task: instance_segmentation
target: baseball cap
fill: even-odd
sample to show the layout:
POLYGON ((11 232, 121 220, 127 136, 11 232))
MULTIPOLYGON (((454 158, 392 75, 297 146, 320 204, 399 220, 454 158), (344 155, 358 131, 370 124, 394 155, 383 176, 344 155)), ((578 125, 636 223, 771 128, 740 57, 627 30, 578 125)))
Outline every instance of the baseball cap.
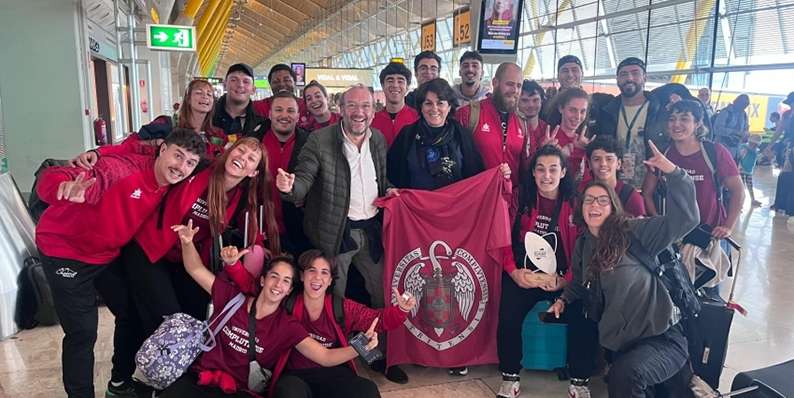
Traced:
POLYGON ((577 57, 573 55, 566 55, 561 58, 560 58, 558 62, 557 67, 558 70, 564 65, 568 63, 573 63, 577 64, 581 68, 583 68, 581 60, 577 57))
POLYGON ((241 72, 247 75, 252 78, 254 78, 254 73, 253 68, 246 64, 242 63, 236 63, 238 64, 231 65, 228 69, 226 75, 227 76, 232 73, 235 72, 241 72))
POLYGON ((781 101, 785 104, 788 105, 794 105, 794 92, 790 92, 785 100, 781 101))
POLYGON ((646 67, 645 63, 641 59, 634 57, 628 57, 620 62, 617 68, 616 72, 619 72, 623 67, 635 65, 640 67, 643 71, 646 71, 646 67))

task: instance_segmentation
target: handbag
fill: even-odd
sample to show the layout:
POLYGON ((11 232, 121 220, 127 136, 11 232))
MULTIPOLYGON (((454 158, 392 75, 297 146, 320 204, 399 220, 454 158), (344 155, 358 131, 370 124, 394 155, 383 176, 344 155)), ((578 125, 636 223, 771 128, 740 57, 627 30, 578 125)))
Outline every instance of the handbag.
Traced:
POLYGON ((190 365, 196 360, 200 353, 212 350, 216 345, 215 337, 245 301, 245 296, 240 293, 228 302, 222 310, 210 322, 200 321, 185 313, 176 313, 165 317, 162 323, 150 337, 145 340, 135 357, 137 369, 135 375, 143 383, 160 390, 165 389, 185 373, 190 365))

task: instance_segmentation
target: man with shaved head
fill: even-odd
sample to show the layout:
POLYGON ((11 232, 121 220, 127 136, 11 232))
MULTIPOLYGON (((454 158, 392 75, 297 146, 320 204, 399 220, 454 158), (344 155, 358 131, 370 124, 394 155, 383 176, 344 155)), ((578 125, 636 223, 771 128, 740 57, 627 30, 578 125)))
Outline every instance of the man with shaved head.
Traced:
POLYGON ((518 101, 520 96, 523 79, 521 67, 514 63, 502 63, 498 67, 492 80, 493 90, 493 95, 479 101, 474 101, 458 110, 456 114, 457 120, 465 127, 471 129, 477 148, 481 155, 486 168, 496 167, 506 162, 513 172, 511 178, 515 192, 517 192, 519 178, 518 174, 519 166, 524 147, 525 127, 516 113, 518 101))

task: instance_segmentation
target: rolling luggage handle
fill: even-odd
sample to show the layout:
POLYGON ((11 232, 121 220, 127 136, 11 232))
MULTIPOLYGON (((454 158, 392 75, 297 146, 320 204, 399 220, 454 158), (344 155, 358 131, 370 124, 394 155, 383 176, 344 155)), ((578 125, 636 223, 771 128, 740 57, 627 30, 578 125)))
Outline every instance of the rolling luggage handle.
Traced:
POLYGON ((728 299, 726 307, 737 311, 741 314, 745 316, 747 315, 747 311, 740 305, 734 301, 735 291, 737 279, 738 279, 739 269, 741 265, 742 253, 741 246, 735 240, 730 237, 724 238, 732 248, 738 252, 738 257, 735 266, 735 268, 728 299))

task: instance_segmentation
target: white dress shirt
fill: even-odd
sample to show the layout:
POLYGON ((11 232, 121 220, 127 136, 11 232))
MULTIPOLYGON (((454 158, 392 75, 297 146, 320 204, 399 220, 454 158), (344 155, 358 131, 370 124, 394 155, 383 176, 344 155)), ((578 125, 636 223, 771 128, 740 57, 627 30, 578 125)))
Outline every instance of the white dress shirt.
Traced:
POLYGON ((360 150, 354 142, 352 142, 342 127, 344 139, 343 150, 349 166, 351 175, 350 188, 350 202, 348 216, 349 219, 354 221, 370 219, 378 214, 378 208, 372 204, 378 198, 378 187, 376 171, 370 148, 371 131, 367 130, 360 150))

